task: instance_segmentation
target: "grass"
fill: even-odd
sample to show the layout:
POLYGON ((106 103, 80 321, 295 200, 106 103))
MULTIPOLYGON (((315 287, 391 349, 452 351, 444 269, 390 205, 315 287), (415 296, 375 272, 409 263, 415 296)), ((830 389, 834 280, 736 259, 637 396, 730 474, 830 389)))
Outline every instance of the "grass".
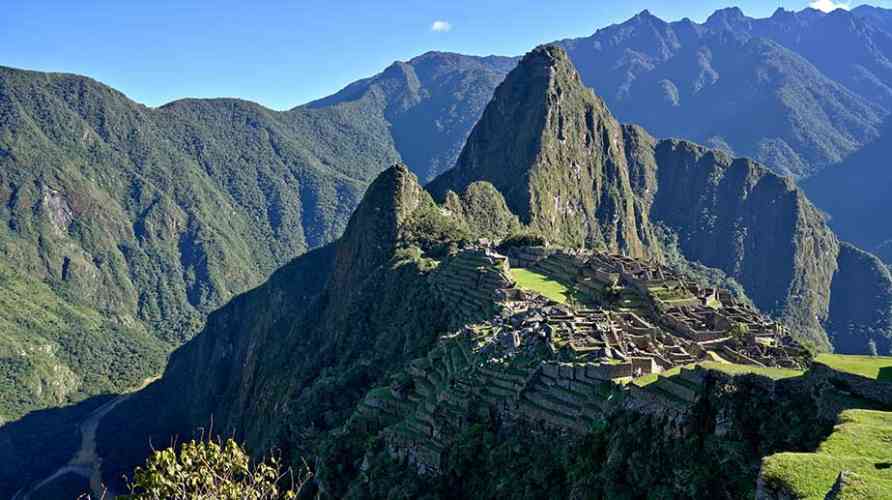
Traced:
MULTIPOLYGON (((678 366, 666 371, 659 373, 653 373, 645 375, 633 380, 632 383, 640 387, 644 387, 657 381, 660 376, 669 377, 677 375, 680 373, 682 366, 678 366)), ((692 367, 695 365, 688 365, 686 367, 692 367)))
POLYGON ((796 498, 822 500, 834 483, 840 471, 845 470, 855 473, 855 479, 849 483, 841 498, 878 499, 892 497, 892 433, 892 413, 867 410, 849 410, 841 413, 839 423, 831 434, 814 453, 780 453, 763 459, 762 473, 767 483, 787 490, 796 498))
POLYGON ((750 365, 743 365, 730 363, 704 362, 699 364, 707 369, 719 371, 731 375, 737 375, 752 374, 764 376, 776 380, 794 377, 802 375, 802 371, 790 369, 769 367, 762 367, 750 365))
POLYGON ((867 356, 824 354, 819 354, 815 361, 838 371, 859 375, 871 379, 881 381, 892 381, 892 357, 867 356))
POLYGON ((528 269, 515 268, 511 270, 511 274, 518 287, 527 290, 535 292, 547 298, 563 304, 568 302, 574 293, 569 288, 557 281, 535 272, 528 269))
MULTIPOLYGON (((706 369, 719 371, 731 375, 739 375, 752 374, 764 376, 775 380, 803 375, 802 371, 780 368, 771 368, 729 363, 723 363, 708 361, 693 364, 685 365, 684 368, 692 368, 695 366, 700 366, 706 369)), ((640 387, 644 387, 656 381, 660 376, 667 377, 671 377, 679 374, 681 370, 682 366, 677 366, 661 373, 654 373, 645 375, 633 380, 634 384, 640 387)))

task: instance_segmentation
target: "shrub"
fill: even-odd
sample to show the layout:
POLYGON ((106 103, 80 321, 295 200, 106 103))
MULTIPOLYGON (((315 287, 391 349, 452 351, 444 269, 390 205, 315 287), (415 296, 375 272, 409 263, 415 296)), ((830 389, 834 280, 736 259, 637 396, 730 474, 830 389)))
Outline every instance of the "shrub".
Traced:
POLYGON ((530 232, 524 232, 511 235, 500 242, 498 249, 500 252, 504 252, 511 248, 535 246, 547 246, 549 241, 542 235, 530 232))
POLYGON ((295 476, 290 469, 283 472, 278 458, 274 455, 260 462, 253 462, 245 451, 232 439, 191 441, 184 444, 177 451, 175 446, 159 451, 154 451, 144 466, 136 468, 132 480, 129 484, 130 495, 124 497, 133 500, 187 499, 192 500, 270 500, 296 498, 298 493, 311 475, 306 467, 295 476))

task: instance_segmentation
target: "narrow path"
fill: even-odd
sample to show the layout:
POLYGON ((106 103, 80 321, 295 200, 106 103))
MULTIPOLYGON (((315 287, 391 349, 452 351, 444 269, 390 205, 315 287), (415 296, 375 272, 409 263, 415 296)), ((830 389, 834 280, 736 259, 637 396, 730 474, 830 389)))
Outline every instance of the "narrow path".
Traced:
MULTIPOLYGON (((136 392, 142 389, 159 378, 161 376, 155 376, 144 379, 138 387, 107 402, 88 415, 86 419, 79 424, 79 430, 81 434, 81 445, 69 462, 46 478, 25 489, 21 490, 14 495, 12 500, 30 500, 30 495, 55 479, 69 473, 76 474, 89 479, 91 491, 95 498, 102 498, 101 459, 96 453, 96 433, 102 419, 117 406, 127 400, 136 392)), ((114 498, 114 495, 107 494, 105 498, 114 498)))

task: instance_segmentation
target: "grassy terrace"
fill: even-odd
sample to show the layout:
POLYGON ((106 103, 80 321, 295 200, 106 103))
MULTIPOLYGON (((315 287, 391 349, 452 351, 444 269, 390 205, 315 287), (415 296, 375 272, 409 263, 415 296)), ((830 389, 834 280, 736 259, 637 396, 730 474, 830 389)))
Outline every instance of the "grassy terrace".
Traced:
POLYGON ((781 453, 764 458, 762 472, 767 483, 774 485, 780 485, 791 491, 796 498, 821 500, 832 487, 840 470, 853 471, 858 477, 848 485, 849 489, 841 498, 852 499, 888 499, 892 493, 892 417, 892 413, 867 410, 849 410, 840 414, 840 421, 834 431, 814 453, 781 453))
MULTIPOLYGON (((796 370, 780 368, 769 368, 747 365, 742 365, 729 363, 707 362, 701 362, 695 364, 687 365, 686 368, 692 368, 697 365, 710 370, 716 370, 731 375, 737 375, 752 374, 764 376, 776 380, 786 378, 795 377, 803 374, 803 372, 796 370)), ((649 374, 635 379, 632 383, 642 387, 646 386, 656 381, 659 376, 669 377, 680 374, 681 367, 676 367, 659 374, 649 374)))
POLYGON ((570 299, 573 294, 571 290, 561 283, 546 276, 528 269, 518 268, 512 268, 511 274, 517 285, 520 288, 538 293, 550 299, 560 303, 565 303, 570 299))
POLYGON ((892 357, 865 356, 845 355, 821 354, 816 357, 816 362, 823 364, 837 371, 855 374, 879 381, 892 381, 892 357))

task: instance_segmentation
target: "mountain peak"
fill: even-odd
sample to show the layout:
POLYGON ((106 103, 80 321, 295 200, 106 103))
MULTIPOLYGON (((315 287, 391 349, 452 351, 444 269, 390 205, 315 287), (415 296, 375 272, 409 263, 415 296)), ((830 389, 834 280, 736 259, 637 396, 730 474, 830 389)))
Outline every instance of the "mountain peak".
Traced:
POLYGON ((551 241, 575 245, 596 245, 636 255, 644 254, 634 214, 634 202, 623 143, 623 129, 600 98, 584 85, 576 69, 563 49, 555 46, 540 46, 527 54, 497 89, 492 100, 468 139, 455 167, 427 186, 437 199, 443 200, 448 191, 463 192, 468 185, 478 181, 488 181, 501 193, 512 212, 551 241), (610 196, 594 195, 592 185, 603 186, 610 196))
POLYGON ((542 45, 535 48, 523 56, 519 65, 525 65, 529 66, 536 65, 542 65, 553 66, 559 64, 572 64, 568 55, 564 49, 556 45, 542 45))
POLYGON ((717 28, 725 28, 743 23, 749 20, 747 17, 739 7, 729 7, 727 8, 719 9, 709 16, 705 24, 710 27, 717 28))
POLYGON ((399 227, 424 200, 426 196, 416 177, 405 165, 397 163, 380 173, 368 188, 362 200, 352 216, 342 237, 337 244, 335 272, 332 277, 335 289, 348 289, 349 281, 357 276, 362 276, 388 260, 398 239, 399 227))

